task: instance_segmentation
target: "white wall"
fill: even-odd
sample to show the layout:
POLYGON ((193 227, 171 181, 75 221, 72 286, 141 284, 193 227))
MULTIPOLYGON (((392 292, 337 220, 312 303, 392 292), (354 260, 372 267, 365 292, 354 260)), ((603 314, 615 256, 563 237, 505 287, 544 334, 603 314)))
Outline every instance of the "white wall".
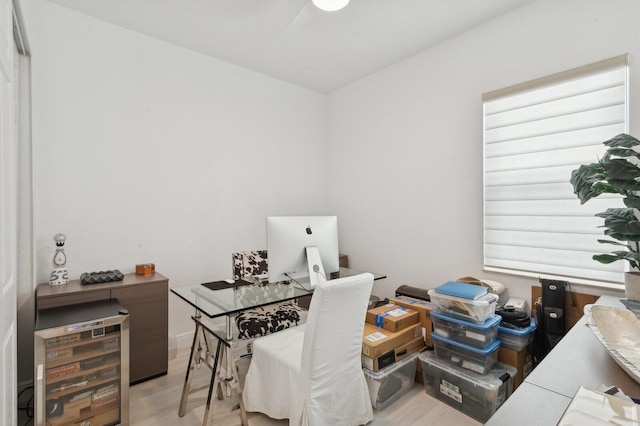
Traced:
MULTIPOLYGON (((388 279, 374 286, 374 293, 389 297, 401 283, 430 288, 449 280, 468 275, 498 280, 509 286, 511 296, 530 298, 530 287, 536 280, 482 272, 482 93, 625 53, 631 53, 631 133, 640 133, 637 108, 640 96, 640 69, 636 63, 640 55, 640 2, 633 0, 539 0, 532 4, 457 37, 330 94, 329 111, 329 147, 330 205, 340 218, 342 252, 349 253, 351 266, 388 274, 388 279)), ((592 293, 599 291, 575 286, 574 290, 592 293)))
MULTIPOLYGON (((388 274, 388 279, 376 284, 375 293, 388 297, 401 283, 429 288, 462 275, 483 276, 505 282, 514 296, 527 297, 533 280, 482 272, 482 146, 481 93, 628 52, 632 57, 631 132, 639 133, 634 106, 640 97, 634 81, 640 81, 634 58, 640 57, 640 4, 634 0, 541 0, 326 96, 290 85, 129 31, 40 0, 29 1, 33 79, 34 215, 37 280, 46 282, 51 266, 54 233, 67 233, 68 266, 73 279, 87 271, 116 268, 131 273, 136 263, 151 262, 177 286, 229 275, 231 251, 265 246, 264 217, 271 214, 337 213, 340 219, 341 251, 350 255, 351 266, 388 274)), ((171 296, 170 334, 190 331, 189 310, 171 296)))
MULTIPOLYGON (((50 273, 56 232, 66 233, 67 266, 72 279, 78 279, 81 273, 116 268, 126 273, 135 271, 135 264, 154 261, 157 271, 169 277, 171 286, 188 285, 231 276, 231 252, 266 247, 265 216, 279 214, 326 213, 326 96, 153 39, 41 0, 30 2, 33 100, 34 235, 36 248, 37 282, 46 282, 50 273)), ((170 295, 170 335, 192 331, 189 308, 170 295)))

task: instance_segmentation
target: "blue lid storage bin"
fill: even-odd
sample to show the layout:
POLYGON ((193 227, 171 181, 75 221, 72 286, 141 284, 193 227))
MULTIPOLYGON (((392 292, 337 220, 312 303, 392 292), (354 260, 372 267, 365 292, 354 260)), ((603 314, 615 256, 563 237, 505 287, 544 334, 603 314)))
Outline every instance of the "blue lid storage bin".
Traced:
POLYGON ((433 289, 428 291, 430 299, 436 311, 465 320, 477 323, 483 323, 488 319, 495 314, 496 304, 498 300, 498 296, 492 293, 488 293, 476 299, 470 299, 451 295, 439 292, 433 289))
POLYGON ((438 335, 433 331, 431 335, 434 346, 435 354, 437 359, 446 361, 450 363, 481 374, 485 374, 494 366, 498 359, 498 352, 501 342, 499 339, 494 340, 487 348, 481 349, 461 343, 455 341, 438 335))
POLYGON ((498 328, 502 318, 498 315, 494 315, 481 324, 463 320, 437 312, 432 312, 431 315, 434 331, 437 335, 462 343, 482 349, 486 348, 498 338, 498 328))
POLYGON ((480 298, 488 293, 488 289, 482 286, 471 284, 452 281, 449 281, 435 288, 434 290, 440 293, 474 300, 480 298))
POLYGON ((535 319, 531 317, 529 327, 520 329, 516 328, 506 327, 503 325, 498 326, 498 338, 502 341, 502 345, 506 348, 516 350, 514 351, 519 351, 525 348, 528 344, 532 342, 535 336, 535 331, 537 327, 535 319))

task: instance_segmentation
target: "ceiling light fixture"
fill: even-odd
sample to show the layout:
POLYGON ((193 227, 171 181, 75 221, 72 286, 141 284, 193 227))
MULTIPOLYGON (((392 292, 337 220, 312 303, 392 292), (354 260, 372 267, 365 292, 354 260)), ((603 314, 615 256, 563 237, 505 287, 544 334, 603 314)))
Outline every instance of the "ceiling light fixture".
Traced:
POLYGON ((332 12, 340 10, 347 6, 350 0, 312 0, 313 4, 318 8, 324 11, 332 12))

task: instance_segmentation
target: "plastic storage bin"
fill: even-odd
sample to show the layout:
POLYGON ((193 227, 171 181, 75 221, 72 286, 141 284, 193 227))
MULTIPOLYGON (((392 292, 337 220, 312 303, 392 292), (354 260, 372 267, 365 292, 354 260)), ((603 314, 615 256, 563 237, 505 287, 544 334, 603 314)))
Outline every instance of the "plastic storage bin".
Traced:
POLYGON ((369 390, 372 406, 378 410, 382 410, 412 389, 415 383, 415 378, 418 353, 414 353, 406 358, 376 372, 367 369, 363 369, 369 390))
POLYGON ((483 286, 453 281, 449 281, 435 288, 437 292, 464 298, 469 299, 476 299, 485 295, 488 293, 488 288, 483 286))
POLYGON ((524 349, 527 345, 533 341, 537 327, 535 319, 531 317, 529 327, 521 329, 512 328, 501 325, 498 328, 498 337, 502 342, 502 346, 517 351, 524 349))
POLYGON ((433 324, 434 332, 439 335, 471 346, 483 349, 487 347, 498 338, 498 330, 501 320, 501 316, 495 314, 481 324, 467 321, 436 312, 432 312, 431 317, 433 324))
POLYGON ((488 319, 495 314, 496 304, 499 296, 489 293, 477 299, 468 299, 438 292, 432 289, 428 291, 432 303, 437 311, 469 321, 477 323, 483 323, 488 319))
MULTIPOLYGON (((485 375, 478 374, 449 364, 437 359, 431 353, 425 352, 419 355, 422 369, 425 389, 426 393, 447 404, 482 422, 486 422, 512 393, 516 368, 499 362, 485 375)), ((513 419, 515 425, 518 419, 513 419)))
POLYGON ((494 340, 488 347, 482 349, 471 346, 431 333, 433 343, 436 357, 439 359, 464 368, 481 374, 485 374, 494 366, 498 359, 498 352, 501 342, 499 339, 494 340))

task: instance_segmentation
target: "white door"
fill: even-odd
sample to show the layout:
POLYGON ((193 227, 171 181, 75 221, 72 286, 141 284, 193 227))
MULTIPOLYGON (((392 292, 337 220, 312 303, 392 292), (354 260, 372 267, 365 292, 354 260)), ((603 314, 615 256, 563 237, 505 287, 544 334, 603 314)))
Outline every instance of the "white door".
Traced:
POLYGON ((12 0, 0 0, 0 212, 1 216, 0 223, 0 425, 13 425, 17 423, 17 385, 16 368, 17 346, 16 305, 17 243, 17 143, 15 120, 15 104, 13 84, 14 76, 14 48, 12 18, 12 0))

